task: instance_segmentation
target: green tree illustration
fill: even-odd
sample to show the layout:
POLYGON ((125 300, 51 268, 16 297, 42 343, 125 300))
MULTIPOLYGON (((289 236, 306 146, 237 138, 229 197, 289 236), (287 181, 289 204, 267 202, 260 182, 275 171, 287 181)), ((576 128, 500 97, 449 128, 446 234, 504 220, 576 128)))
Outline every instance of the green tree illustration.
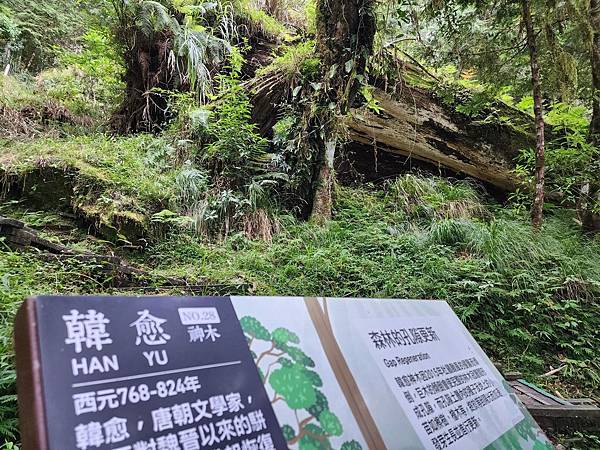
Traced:
MULTIPOLYGON (((243 316, 240 321, 264 384, 270 386, 274 393, 270 403, 284 402, 293 412, 296 418, 296 424, 286 424, 282 426, 282 432, 289 446, 298 446, 298 450, 334 450, 330 439, 343 434, 343 426, 336 414, 329 409, 329 402, 322 391, 323 381, 314 368, 316 363, 299 347, 300 339, 294 332, 282 327, 270 331, 256 318, 249 316, 243 316), (259 353, 254 350, 260 341, 262 347, 267 343, 267 348, 259 353)), ((359 442, 352 440, 343 443, 340 450, 363 450, 359 442)))

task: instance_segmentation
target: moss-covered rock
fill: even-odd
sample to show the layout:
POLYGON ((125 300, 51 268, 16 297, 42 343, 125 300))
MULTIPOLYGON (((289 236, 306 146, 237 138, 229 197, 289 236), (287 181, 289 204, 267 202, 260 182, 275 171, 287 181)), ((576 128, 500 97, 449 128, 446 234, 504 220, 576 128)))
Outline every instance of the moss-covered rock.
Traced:
POLYGON ((23 198, 34 208, 46 210, 69 210, 103 237, 113 241, 122 241, 138 244, 153 237, 158 226, 149 221, 152 215, 166 208, 173 202, 175 169, 146 163, 146 153, 150 143, 156 145, 157 139, 142 135, 130 138, 115 139, 100 135, 89 137, 65 140, 47 139, 30 142, 17 141, 7 142, 0 148, 0 173, 2 177, 2 191, 5 198, 23 198))

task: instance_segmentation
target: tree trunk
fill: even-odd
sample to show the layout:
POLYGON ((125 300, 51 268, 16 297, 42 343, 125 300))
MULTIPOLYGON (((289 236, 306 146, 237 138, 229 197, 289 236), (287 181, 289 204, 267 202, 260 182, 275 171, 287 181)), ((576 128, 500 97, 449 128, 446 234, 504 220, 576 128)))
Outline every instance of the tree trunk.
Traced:
POLYGON ((315 188, 312 203, 311 219, 319 223, 324 222, 331 218, 332 191, 334 176, 333 163, 337 147, 341 144, 340 133, 341 122, 339 118, 347 113, 359 87, 357 76, 364 76, 368 58, 372 50, 375 28, 372 6, 375 0, 317 0, 317 49, 321 62, 321 78, 323 86, 315 95, 314 101, 305 114, 307 127, 308 145, 312 146, 317 153, 317 166, 314 177, 315 188))
POLYGON ((524 24, 526 29, 527 43, 530 59, 532 88, 534 101, 534 111, 536 130, 535 171, 535 191, 534 198, 531 210, 532 224, 535 229, 540 229, 543 219, 544 189, 544 176, 545 166, 544 159, 545 155, 544 146, 544 125, 539 65, 536 44, 536 39, 533 27, 529 0, 522 0, 522 12, 524 24))
MULTIPOLYGON (((592 32, 592 39, 590 53, 590 58, 592 73, 592 85, 593 89, 592 104, 592 118, 591 120, 588 141, 596 147, 600 147, 600 0, 590 0, 589 5, 589 21, 592 32)), ((582 184, 577 208, 580 221, 583 228, 590 231, 598 231, 600 228, 600 215, 593 212, 593 208, 597 200, 600 204, 600 184, 596 176, 589 176, 582 184)))
POLYGON ((528 115, 500 104, 494 106, 503 115, 511 118, 511 123, 519 123, 519 128, 527 131, 518 131, 513 126, 473 119, 456 112, 453 108, 443 103, 432 91, 406 85, 395 95, 388 94, 379 89, 373 89, 373 95, 382 111, 377 113, 365 107, 351 109, 351 116, 347 118, 348 136, 355 143, 351 147, 354 151, 347 157, 356 164, 355 169, 362 174, 369 174, 366 178, 377 179, 391 176, 394 172, 393 167, 382 167, 373 161, 375 153, 396 155, 400 157, 396 171, 406 170, 414 161, 421 161, 431 166, 470 176, 494 186, 503 191, 513 191, 518 188, 525 189, 529 188, 515 173, 514 160, 518 157, 520 149, 533 146, 535 141, 533 122, 528 115))
POLYGON ((589 20, 593 35, 590 55, 591 59, 593 95, 592 101, 593 111, 589 134, 589 139, 591 143, 597 146, 600 144, 600 0, 590 0, 589 9, 589 20))
POLYGON ((187 89, 188 85, 182 85, 169 68, 169 53, 172 46, 171 37, 163 32, 155 33, 151 39, 140 32, 136 32, 133 46, 124 50, 125 72, 123 77, 126 85, 125 95, 119 108, 113 113, 112 126, 118 133, 125 134, 135 132, 153 132, 160 131, 163 125, 171 118, 166 98, 157 90, 167 91, 187 89))

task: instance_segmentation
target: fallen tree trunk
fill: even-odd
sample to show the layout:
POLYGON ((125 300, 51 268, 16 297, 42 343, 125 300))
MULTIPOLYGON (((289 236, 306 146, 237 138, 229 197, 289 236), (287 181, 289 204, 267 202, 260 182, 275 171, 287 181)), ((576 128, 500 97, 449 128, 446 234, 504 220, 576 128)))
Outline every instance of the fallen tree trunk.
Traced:
POLYGON ((347 123, 349 130, 349 136, 352 141, 374 146, 379 150, 412 158, 446 168, 457 173, 463 173, 508 191, 515 190, 521 183, 514 173, 514 159, 518 154, 519 150, 533 145, 533 136, 517 130, 513 127, 505 124, 473 120, 457 112, 434 97, 430 91, 412 87, 405 87, 402 93, 394 98, 380 90, 375 89, 373 94, 381 110, 379 114, 364 107, 353 109, 347 123))
MULTIPOLYGON (((533 119, 527 115, 504 104, 494 105, 496 115, 510 117, 519 127, 498 119, 484 120, 488 112, 482 111, 480 120, 458 112, 454 106, 447 105, 430 90, 404 85, 399 93, 392 96, 377 88, 373 89, 373 96, 378 103, 379 113, 364 106, 352 109, 346 122, 349 140, 353 142, 354 158, 362 158, 358 151, 371 152, 375 150, 412 158, 458 173, 462 173, 507 191, 513 191, 523 183, 514 173, 515 159, 521 149, 535 146, 533 119)), ((260 79, 253 79, 247 85, 253 93, 253 121, 258 124, 262 134, 268 137, 279 116, 278 107, 287 100, 293 87, 275 72, 260 79)))

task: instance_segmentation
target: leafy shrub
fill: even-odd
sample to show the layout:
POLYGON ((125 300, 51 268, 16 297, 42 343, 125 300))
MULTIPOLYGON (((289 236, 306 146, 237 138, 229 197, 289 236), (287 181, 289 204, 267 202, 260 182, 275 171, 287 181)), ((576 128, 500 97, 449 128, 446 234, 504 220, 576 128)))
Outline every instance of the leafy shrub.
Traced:
POLYGON ((43 74, 39 79, 49 96, 65 103, 70 110, 77 114, 100 115, 107 116, 120 100, 124 87, 121 79, 124 69, 122 65, 114 43, 105 30, 93 29, 88 31, 79 38, 81 46, 78 50, 62 49, 59 54, 58 59, 65 68, 61 69, 54 69, 43 74))
MULTIPOLYGON (((546 185, 548 190, 561 197, 564 204, 570 206, 576 204, 580 194, 580 187, 585 180, 596 184, 600 183, 600 150, 588 142, 588 125, 587 112, 585 108, 559 103, 553 105, 547 113, 546 120, 552 127, 552 138, 547 141, 545 152, 546 178, 546 185)), ((533 148, 522 149, 517 161, 516 173, 532 183, 535 166, 535 157, 533 148)), ((600 204, 595 206, 600 209, 600 204)))
POLYGON ((226 73, 216 76, 219 88, 217 94, 212 97, 212 103, 202 108, 195 107, 192 99, 181 97, 177 107, 179 115, 169 132, 194 144, 197 153, 176 176, 175 186, 178 193, 176 202, 179 210, 190 218, 190 222, 197 233, 205 237, 224 237, 237 230, 243 230, 247 236, 269 240, 279 227, 274 215, 274 189, 281 176, 273 171, 272 157, 268 152, 268 142, 258 134, 256 127, 251 121, 251 108, 247 93, 240 80, 241 68, 244 61, 238 49, 232 48, 226 73))
POLYGON ((250 121, 251 109, 247 94, 239 79, 239 68, 233 68, 231 75, 219 76, 220 92, 208 124, 208 132, 211 142, 202 151, 202 158, 208 166, 212 168, 214 175, 225 176, 232 180, 234 184, 239 185, 261 170, 268 161, 265 157, 267 148, 267 141, 259 135, 254 124, 250 121))
POLYGON ((83 31, 85 25, 90 23, 96 15, 100 15, 101 6, 95 3, 82 1, 75 8, 70 0, 57 0, 50 2, 41 2, 34 0, 5 0, 1 6, 0 13, 0 44, 11 51, 0 55, 0 62, 3 66, 9 63, 13 65, 13 70, 35 74, 50 67, 55 63, 62 47, 75 48, 77 38, 83 31), (3 60, 9 54, 9 60, 3 60))

